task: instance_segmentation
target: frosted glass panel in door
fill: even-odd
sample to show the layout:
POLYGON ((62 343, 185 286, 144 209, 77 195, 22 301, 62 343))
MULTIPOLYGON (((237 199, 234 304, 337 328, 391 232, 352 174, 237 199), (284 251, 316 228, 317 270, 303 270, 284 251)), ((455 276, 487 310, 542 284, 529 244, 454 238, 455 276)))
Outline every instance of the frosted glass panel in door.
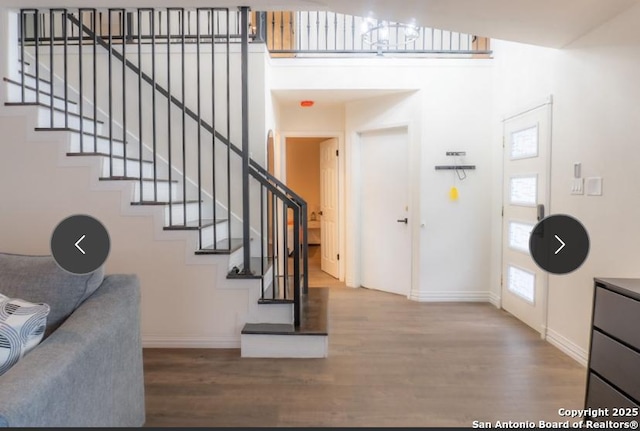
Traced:
POLYGON ((511 135, 510 156, 511 160, 521 159, 535 157, 538 155, 538 125, 514 132, 511 135))
POLYGON ((535 293, 535 274, 529 272, 513 266, 508 266, 508 277, 507 283, 509 291, 531 303, 534 303, 535 293))
POLYGON ((533 225, 526 223, 511 221, 509 224, 509 246, 513 249, 524 252, 528 254, 529 252, 529 247, 528 249, 530 234, 534 227, 533 225))
POLYGON ((530 176, 516 176, 510 178, 510 193, 509 191, 510 202, 512 205, 531 206, 535 206, 537 202, 537 175, 532 175, 530 176))

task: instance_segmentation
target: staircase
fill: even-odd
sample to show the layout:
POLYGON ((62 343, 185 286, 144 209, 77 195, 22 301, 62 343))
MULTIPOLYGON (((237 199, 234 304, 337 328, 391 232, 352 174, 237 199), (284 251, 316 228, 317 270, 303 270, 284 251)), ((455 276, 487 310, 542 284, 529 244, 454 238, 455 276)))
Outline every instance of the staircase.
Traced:
POLYGON ((4 79, 7 107, 20 108, 36 121, 36 132, 62 134, 67 145, 65 158, 90 160, 98 166, 99 182, 130 185, 130 206, 150 209, 162 221, 164 233, 183 232, 195 240, 194 255, 211 257, 211 263, 224 269, 227 279, 219 283, 212 279, 212 288, 233 288, 236 282, 256 286, 255 309, 241 331, 241 352, 243 357, 326 357, 328 353, 327 309, 328 295, 327 289, 308 289, 306 202, 249 156, 248 51, 248 8, 240 8, 237 14, 221 8, 146 10, 51 9, 45 10, 24 9, 15 14, 18 58, 9 59, 16 69, 4 79), (233 100, 242 100, 240 117, 233 117, 233 100), (229 137, 237 135, 240 128, 241 147, 234 145, 229 137), (239 86, 232 82, 232 76, 241 75, 239 86))

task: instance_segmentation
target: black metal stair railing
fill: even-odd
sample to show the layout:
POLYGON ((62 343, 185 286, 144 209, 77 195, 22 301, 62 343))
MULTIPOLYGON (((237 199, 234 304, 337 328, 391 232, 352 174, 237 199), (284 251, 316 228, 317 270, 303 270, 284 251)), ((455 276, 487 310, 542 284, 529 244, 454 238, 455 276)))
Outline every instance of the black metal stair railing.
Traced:
POLYGON ((262 300, 294 302, 295 325, 300 323, 300 297, 308 288, 308 259, 306 245, 306 202, 249 157, 248 43, 251 37, 248 7, 233 13, 226 8, 166 9, 141 8, 136 10, 118 8, 104 9, 59 9, 23 9, 18 13, 21 69, 19 86, 21 104, 34 104, 49 117, 39 129, 70 131, 75 138, 70 155, 100 155, 105 161, 102 180, 130 180, 136 185, 132 205, 165 205, 166 230, 198 230, 199 254, 231 253, 243 246, 241 276, 262 278, 262 300), (232 88, 231 77, 235 74, 241 75, 241 89, 232 88), (240 43, 240 61, 232 57, 232 44, 240 43), (242 115, 234 118, 235 107, 232 103, 239 99, 241 103, 242 115), (234 218, 241 220, 241 235, 232 228, 234 218), (242 149, 232 143, 231 135, 242 137, 242 149), (251 247, 251 235, 260 237, 259 247, 251 247), (260 202, 250 200, 253 191, 259 191, 260 202), (241 169, 233 168, 237 156, 241 162, 241 169), (236 216, 232 208, 241 209, 241 215, 236 216), (251 263, 257 257, 260 265, 251 263), (294 230, 289 233, 289 220, 294 230))

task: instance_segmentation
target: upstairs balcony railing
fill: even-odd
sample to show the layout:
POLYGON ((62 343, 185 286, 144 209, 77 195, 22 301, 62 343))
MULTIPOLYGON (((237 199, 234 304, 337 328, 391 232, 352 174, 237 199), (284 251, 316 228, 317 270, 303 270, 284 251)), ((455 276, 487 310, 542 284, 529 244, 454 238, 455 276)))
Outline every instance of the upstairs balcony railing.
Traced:
POLYGON ((466 56, 489 56, 491 52, 489 39, 475 35, 417 26, 410 24, 375 19, 324 11, 271 11, 254 13, 252 21, 255 25, 252 29, 256 39, 265 41, 270 52, 275 56, 336 55, 367 55, 402 54, 425 55, 466 56))
MULTIPOLYGON (((378 55, 391 54, 472 57, 486 57, 491 54, 490 39, 480 36, 390 21, 381 20, 325 11, 258 11, 248 14, 248 41, 265 43, 272 56, 285 57, 320 55, 378 55)), ((142 43, 150 44, 152 32, 157 42, 168 39, 173 35, 184 35, 186 43, 208 43, 212 40, 223 42, 228 37, 230 43, 240 43, 242 31, 239 11, 224 12, 218 9, 210 8, 205 13, 186 9, 182 19, 167 23, 171 10, 157 10, 154 19, 154 31, 150 32, 152 23, 149 19, 138 23, 136 12, 127 12, 122 19, 109 20, 108 11, 96 11, 95 19, 88 12, 84 16, 84 25, 93 28, 98 36, 107 39, 110 35, 114 44, 124 41, 137 43, 137 36, 142 35, 142 43)), ((47 41, 50 22, 41 14, 39 23, 30 23, 25 33, 32 38, 36 27, 43 42, 47 41)), ((81 35, 77 28, 71 27, 67 43, 76 44, 81 35)))

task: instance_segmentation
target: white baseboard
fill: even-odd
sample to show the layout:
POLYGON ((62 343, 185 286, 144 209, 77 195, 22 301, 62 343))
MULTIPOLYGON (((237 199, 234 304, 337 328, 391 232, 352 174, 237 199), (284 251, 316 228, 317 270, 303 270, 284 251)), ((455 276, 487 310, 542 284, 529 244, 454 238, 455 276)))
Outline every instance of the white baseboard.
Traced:
POLYGON ((420 302, 490 302, 490 292, 486 291, 472 291, 450 292, 446 292, 412 292, 409 297, 409 299, 420 302))
POLYGON ((588 363, 588 352, 573 342, 557 332, 547 327, 546 335, 547 333, 546 340, 551 344, 576 361, 583 366, 586 367, 588 363))
POLYGON ((144 348, 240 348, 240 336, 223 336, 201 337, 186 337, 172 336, 160 336, 142 335, 142 344, 144 348))
POLYGON ((493 292, 489 292, 489 302, 497 308, 501 308, 501 295, 493 292))

